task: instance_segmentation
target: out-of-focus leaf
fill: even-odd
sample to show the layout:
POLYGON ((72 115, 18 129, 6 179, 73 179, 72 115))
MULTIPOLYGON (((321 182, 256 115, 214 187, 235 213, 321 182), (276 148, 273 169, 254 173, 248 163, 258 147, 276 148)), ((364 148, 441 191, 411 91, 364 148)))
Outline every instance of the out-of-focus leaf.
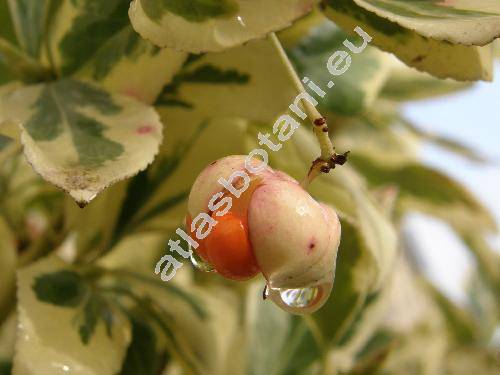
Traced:
POLYGON ((262 299, 262 291, 258 285, 256 288, 252 288, 247 308, 247 314, 248 318, 247 327, 249 336, 248 341, 248 352, 247 373, 255 375, 262 374, 273 374, 280 372, 275 370, 282 364, 278 359, 281 351, 287 342, 287 332, 289 328, 291 317, 271 303, 262 299))
POLYGON ((34 58, 38 58, 40 54, 43 37, 45 30, 51 0, 41 0, 34 2, 27 0, 8 0, 12 22, 20 45, 24 51, 34 58))
POLYGON ((47 70, 36 61, 25 54, 15 46, 0 36, 0 83, 8 82, 19 78, 29 82, 36 81, 47 78, 48 74, 47 70))
POLYGON ((419 128, 419 127, 405 119, 401 119, 401 123, 416 136, 422 140, 433 143, 449 151, 464 157, 472 161, 479 162, 484 162, 487 160, 475 150, 468 146, 460 142, 453 139, 442 136, 436 133, 430 132, 419 128))
POLYGON ((87 291, 82 277, 77 272, 66 270, 56 272, 38 275, 34 280, 33 289, 39 301, 44 302, 63 307, 77 307, 83 300, 87 291))
MULTIPOLYGON (((474 46, 469 43, 461 44, 453 44, 436 35, 429 37, 419 29, 400 21, 398 17, 388 16, 389 13, 376 11, 377 7, 373 5, 374 1, 354 0, 325 0, 325 14, 348 32, 359 26, 373 38, 373 44, 386 51, 394 53, 397 57, 407 64, 420 70, 425 71, 439 78, 451 78, 463 81, 480 80, 492 80, 492 46, 474 46)), ((453 25, 452 21, 443 22, 443 15, 435 17, 431 9, 450 9, 426 1, 410 4, 404 2, 408 8, 428 7, 431 11, 426 20, 444 25, 445 30, 456 30, 456 28, 449 26, 448 22, 453 25)), ((377 6, 394 6, 398 8, 402 8, 403 1, 377 1, 377 6)), ((428 29, 426 22, 420 24, 430 33, 435 29, 442 30, 444 28, 434 26, 428 29)), ((465 20, 473 27, 478 23, 465 20)), ((464 35, 453 31, 451 35, 464 35)), ((477 19, 485 20, 481 16, 477 19)), ((420 18, 415 22, 421 22, 420 18)), ((497 16, 490 19, 495 20, 497 16)))
POLYGON ((42 35, 42 30, 45 25, 49 2, 46 0, 37 1, 35 4, 25 0, 16 1, 10 0, 2 0, 0 3, 0 84, 10 81, 16 78, 21 78, 30 81, 34 81, 48 77, 48 71, 37 59, 40 54, 42 35))
POLYGON ((420 35, 427 38, 447 41, 454 44, 473 45, 485 45, 500 37, 500 6, 497 2, 488 0, 454 0, 450 2, 446 1, 434 0, 410 2, 403 0, 353 0, 358 6, 383 18, 416 32, 420 35))
POLYGON ((361 311, 369 293, 371 279, 373 278, 373 268, 371 268, 367 253, 363 249, 363 243, 359 233, 355 227, 347 221, 341 221, 342 227, 342 238, 337 258, 337 263, 333 288, 331 296, 325 305, 317 312, 312 315, 312 317, 324 339, 329 344, 339 345, 339 344, 348 331, 356 315, 361 311))
POLYGON ((12 158, 16 153, 16 152, 20 150, 20 144, 14 139, 8 136, 0 134, 0 169, 4 164, 4 163, 12 158))
POLYGON ((370 158, 370 160, 375 161, 384 165, 398 166, 402 164, 415 161, 418 157, 419 145, 413 134, 405 129, 395 129, 391 126, 394 122, 393 117, 383 118, 379 119, 377 115, 377 121, 370 120, 373 116, 373 111, 363 116, 351 119, 335 133, 335 143, 338 148, 342 150, 350 150, 351 154, 356 155, 360 153, 370 158))
POLYGON ((400 373, 417 373, 421 370, 425 373, 442 373, 444 360, 448 347, 448 339, 445 322, 443 316, 432 299, 418 275, 411 266, 403 252, 398 259, 393 274, 389 283, 383 324, 379 330, 392 337, 393 343, 379 372, 400 373))
POLYGON ((132 341, 127 350, 127 352, 120 375, 153 375, 158 374, 159 368, 158 358, 156 354, 156 348, 157 340, 155 331, 151 328, 149 323, 144 320, 134 319, 136 320, 132 320, 132 341))
POLYGON ((81 81, 71 80, 62 80, 52 83, 25 87, 3 97, 0 115, 1 119, 9 119, 22 124, 23 130, 21 137, 27 159, 42 177, 68 192, 79 204, 84 205, 94 198, 100 191, 118 181, 135 174, 146 167, 153 160, 162 139, 162 126, 156 113, 153 109, 132 99, 117 95, 112 95, 98 87, 81 81))
POLYGON ((280 374, 302 374, 307 372, 316 361, 320 361, 324 353, 324 349, 320 348, 303 318, 292 316, 283 311, 270 302, 262 300, 262 286, 256 283, 249 290, 249 295, 247 307, 247 329, 248 333, 247 350, 247 373, 255 375, 280 374))
POLYGON ((133 30, 128 17, 128 2, 121 0, 112 0, 101 2, 87 2, 64 1, 49 34, 50 47, 56 69, 61 70, 61 76, 71 76, 98 81, 103 87, 113 92, 128 95, 146 103, 152 103, 160 92, 164 84, 168 82, 180 67, 187 54, 166 49, 161 50, 144 40, 133 30))
POLYGON ((381 97, 400 102, 411 100, 427 99, 457 92, 471 87, 471 83, 455 81, 451 79, 438 79, 427 73, 418 71, 406 66, 398 60, 394 58, 392 62, 393 67, 389 76, 380 94, 381 97))
POLYGON ((71 255, 80 257, 80 259, 93 259, 104 250, 109 249, 113 234, 117 224, 117 219, 120 209, 124 202, 124 197, 127 186, 127 181, 122 181, 110 187, 97 196, 93 202, 83 210, 76 206, 72 198, 66 197, 64 208, 65 227, 71 228, 71 232, 75 234, 75 254, 71 255), (106 211, 106 215, 101 214, 106 211))
MULTIPOLYGON (((127 285, 127 289, 159 315, 147 321, 155 325, 156 336, 158 340, 157 351, 167 350, 175 361, 182 363, 185 368, 197 373, 208 374, 237 373, 243 366, 243 356, 239 362, 241 352, 241 337, 239 301, 221 284, 214 288, 201 288, 193 283, 190 278, 189 265, 185 264, 171 282, 164 282, 154 272, 155 264, 168 249, 165 245, 165 236, 157 232, 153 232, 129 236, 123 240, 108 254, 100 260, 100 264, 108 269, 118 282, 118 285, 127 285)), ((143 309, 138 304, 137 313, 143 309)))
POLYGON ((458 229, 459 234, 461 235, 463 240, 470 250, 472 251, 476 258, 481 277, 490 285, 496 295, 500 295, 500 256, 490 246, 485 238, 484 232, 473 229, 468 231, 467 228, 458 229))
POLYGON ((15 45, 17 44, 17 41, 13 23, 12 24, 12 20, 9 5, 9 0, 0 0, 0 37, 15 45))
POLYGON ((113 316, 114 322, 110 337, 106 332, 106 326, 100 323, 96 328, 90 345, 83 345, 78 330, 74 327, 76 309, 56 306, 38 300, 32 286, 38 276, 56 272, 67 269, 65 264, 56 258, 47 258, 21 270, 18 274, 18 300, 19 330, 16 345, 13 374, 51 374, 71 372, 77 374, 93 374, 98 375, 115 374, 120 370, 130 339, 130 325, 123 315, 116 311, 113 316))
POLYGON ((440 310, 444 317, 444 321, 448 327, 449 336, 453 338, 457 342, 462 345, 473 344, 479 337, 480 332, 474 324, 474 322, 470 315, 463 309, 456 305, 438 290, 431 285, 427 285, 427 290, 440 310))
POLYGON ((497 297, 499 293, 487 278, 482 275, 482 267, 478 267, 468 281, 466 288, 468 296, 468 305, 471 317, 474 321, 478 330, 477 335, 481 340, 483 342, 491 339, 491 332, 494 332, 500 318, 500 302, 497 297))
POLYGON ((1 210, 0 212, 0 324, 4 321, 14 301, 15 280, 15 276, 17 257, 17 252, 15 238, 7 224, 1 215, 1 210))
POLYGON ((188 4, 180 0, 168 1, 134 0, 131 5, 129 13, 132 24, 137 32, 144 38, 159 46, 196 53, 208 51, 218 51, 242 44, 252 39, 259 38, 270 32, 285 28, 294 20, 310 11, 313 1, 309 0, 260 0, 251 2, 240 0, 198 0, 192 1, 188 4))
POLYGON ((320 25, 325 21, 325 17, 319 9, 318 7, 313 7, 312 11, 300 18, 289 27, 282 30, 277 33, 278 38, 285 49, 290 49, 292 48, 303 39, 306 34, 312 29, 320 25))
POLYGON ((12 363, 9 361, 0 361, 0 374, 3 375, 10 375, 12 370, 12 363))
POLYGON ((18 240, 26 245, 26 241, 35 241, 45 236, 47 228, 53 225, 57 225, 63 194, 52 185, 47 183, 35 173, 24 157, 18 145, 14 145, 12 150, 8 152, 4 163, 0 165, 0 211, 8 220, 10 225, 15 232, 18 240))
POLYGON ((483 348, 466 347, 454 350, 447 356, 446 373, 462 375, 471 374, 494 375, 500 373, 500 360, 498 357, 498 353, 494 350, 483 348))
POLYGON ((388 184, 398 186, 400 190, 400 198, 398 205, 399 211, 415 210, 427 213, 449 222, 457 228, 469 229, 481 227, 481 230, 495 229, 494 221, 491 215, 475 197, 462 186, 440 172, 417 163, 406 163, 400 166, 389 166, 378 163, 359 153, 351 155, 350 161, 362 174, 373 187, 388 184))
POLYGON ((391 68, 390 60, 388 55, 374 48, 369 47, 359 54, 351 54, 351 63, 348 70, 340 76, 332 77, 326 68, 326 64, 329 58, 335 51, 346 50, 342 43, 347 39, 357 46, 362 44, 361 38, 350 38, 330 22, 326 21, 319 26, 309 31, 308 35, 301 40, 289 53, 301 76, 306 76, 316 83, 327 92, 326 96, 320 100, 320 106, 341 115, 356 115, 372 105, 385 82, 391 68), (326 88, 328 82, 333 82, 334 86, 330 89, 326 88))
MULTIPOLYGON (((134 283, 132 287, 123 288, 119 286, 109 290, 119 296, 128 297, 135 303, 135 307, 144 316, 156 324, 166 343, 165 349, 169 351, 177 360, 183 364, 186 370, 195 373, 205 373, 209 374, 216 373, 217 366, 216 355, 217 348, 213 333, 208 326, 208 316, 201 317, 197 311, 192 309, 192 305, 188 304, 186 300, 173 293, 167 293, 159 287, 146 283, 134 283)), ((163 283, 159 278, 157 283, 163 283)), ((168 292, 168 286, 165 287, 168 292)))
POLYGON ((167 85, 157 104, 161 106, 166 105, 164 113, 169 114, 169 108, 179 107, 179 103, 184 103, 186 121, 199 121, 214 117, 238 117, 258 121, 271 121, 287 109, 296 94, 296 90, 279 56, 271 42, 267 40, 258 40, 227 51, 199 56, 192 55, 183 68, 174 78, 171 84, 167 85), (168 99, 177 99, 173 102, 168 99))
POLYGON ((11 375, 12 359, 14 353, 14 346, 16 338, 17 330, 17 316, 14 311, 4 320, 0 326, 0 374, 4 375, 11 375), (2 371, 8 371, 3 373, 2 371))

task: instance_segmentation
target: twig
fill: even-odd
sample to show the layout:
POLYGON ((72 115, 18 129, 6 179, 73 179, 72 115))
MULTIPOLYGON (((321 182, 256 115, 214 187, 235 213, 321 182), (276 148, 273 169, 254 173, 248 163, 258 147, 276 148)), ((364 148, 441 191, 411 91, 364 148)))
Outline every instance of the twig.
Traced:
MULTIPOLYGON (((342 165, 346 162, 348 153, 342 154, 337 154, 329 136, 328 127, 326 120, 319 112, 316 107, 307 100, 303 102, 304 109, 313 126, 313 130, 320 146, 321 154, 313 163, 306 177, 300 184, 306 189, 314 178, 321 173, 327 173, 337 165, 342 165)), ((305 92, 304 87, 285 51, 275 33, 270 33, 269 38, 276 50, 298 92, 301 93, 305 92)))

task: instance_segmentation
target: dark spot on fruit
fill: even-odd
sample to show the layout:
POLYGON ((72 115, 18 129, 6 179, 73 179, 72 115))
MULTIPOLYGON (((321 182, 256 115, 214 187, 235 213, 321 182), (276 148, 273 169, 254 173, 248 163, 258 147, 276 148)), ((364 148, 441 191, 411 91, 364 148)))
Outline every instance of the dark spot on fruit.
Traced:
POLYGON ((308 253, 310 253, 315 249, 316 245, 315 241, 313 239, 311 240, 310 241, 308 245, 308 253))

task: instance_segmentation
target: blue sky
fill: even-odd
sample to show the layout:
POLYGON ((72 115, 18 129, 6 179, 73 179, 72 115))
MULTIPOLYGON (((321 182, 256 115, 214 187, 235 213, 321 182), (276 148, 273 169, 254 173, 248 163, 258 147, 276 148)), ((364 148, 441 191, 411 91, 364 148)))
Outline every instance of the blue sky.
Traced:
MULTIPOLYGON (((421 153, 423 160, 428 164, 445 171, 469 187, 492 211, 500 224, 500 64, 496 64, 496 80, 492 83, 479 83, 469 90, 437 99, 415 102, 406 105, 404 109, 406 116, 423 128, 450 137, 470 146, 492 161, 487 165, 473 163, 429 145, 424 146, 421 153)), ((454 300, 460 303, 465 300, 463 287, 472 259, 460 242, 445 225, 420 215, 414 215, 409 220, 411 230, 417 240, 417 245, 429 278, 454 300)), ((500 252, 500 237, 494 237, 491 244, 500 252)))

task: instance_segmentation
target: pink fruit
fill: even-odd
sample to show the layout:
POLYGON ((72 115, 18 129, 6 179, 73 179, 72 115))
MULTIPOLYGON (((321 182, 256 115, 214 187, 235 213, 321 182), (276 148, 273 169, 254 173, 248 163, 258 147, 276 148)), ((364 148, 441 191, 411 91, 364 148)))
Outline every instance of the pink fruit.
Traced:
POLYGON ((280 171, 276 171, 255 159, 250 160, 242 156, 231 156, 216 161, 210 165, 199 175, 192 188, 188 205, 188 228, 199 243, 198 254, 223 276, 237 280, 250 278, 260 271, 267 281, 269 298, 282 308, 293 313, 310 313, 320 308, 329 297, 333 283, 336 256, 340 239, 340 223, 333 209, 314 200, 294 179, 280 171))

